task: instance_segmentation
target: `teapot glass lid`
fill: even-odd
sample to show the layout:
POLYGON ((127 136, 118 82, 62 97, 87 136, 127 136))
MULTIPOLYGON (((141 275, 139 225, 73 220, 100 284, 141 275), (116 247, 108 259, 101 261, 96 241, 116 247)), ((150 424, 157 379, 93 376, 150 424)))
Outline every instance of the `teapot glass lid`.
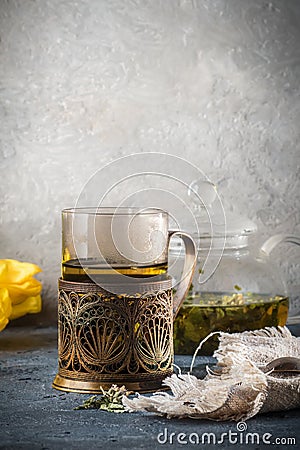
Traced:
POLYGON ((244 236, 254 233, 257 229, 256 224, 249 219, 232 212, 225 211, 218 195, 216 185, 206 180, 195 180, 189 185, 188 194, 197 224, 199 228, 199 235, 203 237, 219 236, 244 236))
MULTIPOLYGON (((226 212, 223 207, 222 202, 218 194, 216 186, 211 182, 207 180, 194 180, 190 185, 188 189, 188 196, 191 209, 192 209, 196 225, 196 229, 186 223, 186 231, 191 234, 198 245, 199 250, 210 247, 211 249, 238 248, 248 246, 248 236, 256 232, 257 228, 256 224, 249 219, 233 212, 226 212)), ((181 244, 175 240, 171 243, 171 251, 177 249, 181 244)))

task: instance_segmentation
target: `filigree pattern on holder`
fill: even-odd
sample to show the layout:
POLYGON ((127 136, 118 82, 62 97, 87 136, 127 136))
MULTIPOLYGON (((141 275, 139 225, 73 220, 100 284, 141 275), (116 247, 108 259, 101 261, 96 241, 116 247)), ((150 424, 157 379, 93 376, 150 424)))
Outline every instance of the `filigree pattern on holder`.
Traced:
POLYGON ((130 296, 98 292, 81 293, 60 289, 59 294, 58 316, 59 332, 59 372, 61 376, 87 380, 100 380, 115 373, 118 377, 123 374, 130 375, 163 374, 171 370, 173 359, 172 337, 173 333, 172 306, 172 294, 170 289, 130 296))

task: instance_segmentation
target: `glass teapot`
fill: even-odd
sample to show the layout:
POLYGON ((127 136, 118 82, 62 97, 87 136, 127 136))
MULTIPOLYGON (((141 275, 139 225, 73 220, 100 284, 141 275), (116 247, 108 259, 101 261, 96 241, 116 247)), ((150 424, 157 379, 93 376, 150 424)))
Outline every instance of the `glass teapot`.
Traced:
MULTIPOLYGON (((204 216, 198 211, 199 234, 193 236, 198 245, 198 259, 193 282, 187 297, 179 312, 174 324, 174 336, 175 354, 193 354, 199 343, 203 339, 210 333, 216 331, 239 332, 286 324, 288 313, 289 301, 285 283, 277 266, 271 256, 273 249, 282 242, 288 242, 293 244, 300 245, 300 237, 281 235, 276 235, 268 239, 259 249, 252 245, 256 235, 257 227, 253 222, 230 213, 226 213, 226 226, 223 214, 210 215, 210 222, 203 220, 204 216), (212 236, 212 227, 214 231, 212 236)), ((217 336, 213 336, 203 345, 202 354, 210 354, 217 348, 218 340, 217 336)), ((182 251, 180 242, 174 240, 170 252, 174 260, 181 258, 182 251)))

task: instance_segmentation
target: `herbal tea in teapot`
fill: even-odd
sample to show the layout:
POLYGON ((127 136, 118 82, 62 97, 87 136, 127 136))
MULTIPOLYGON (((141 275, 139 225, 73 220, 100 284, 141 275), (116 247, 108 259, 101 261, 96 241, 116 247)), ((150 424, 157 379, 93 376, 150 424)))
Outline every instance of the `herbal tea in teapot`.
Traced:
MULTIPOLYGON (((271 326, 284 326, 286 322, 288 314, 288 298, 283 296, 277 296, 271 297, 267 295, 248 293, 238 293, 230 294, 222 293, 206 292, 196 295, 190 295, 184 303, 179 312, 174 324, 174 339, 175 353, 180 354, 193 354, 199 344, 206 336, 215 331, 234 332, 242 332, 246 330, 253 330, 271 326)), ((202 354, 211 354, 218 348, 218 336, 214 335, 204 344, 201 350, 202 354)))

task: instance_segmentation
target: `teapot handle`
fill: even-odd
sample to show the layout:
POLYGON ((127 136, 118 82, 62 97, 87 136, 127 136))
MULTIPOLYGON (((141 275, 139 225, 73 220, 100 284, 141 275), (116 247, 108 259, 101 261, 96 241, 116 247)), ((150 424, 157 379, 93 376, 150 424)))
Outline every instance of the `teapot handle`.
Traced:
POLYGON ((261 251, 265 254, 269 256, 273 249, 278 245, 283 242, 294 243, 292 244, 300 245, 300 237, 281 234, 277 234, 267 239, 261 247, 261 251))
POLYGON ((185 246, 185 260, 183 269, 181 277, 179 283, 175 292, 173 295, 173 318, 174 320, 183 302, 191 284, 195 269, 197 256, 197 251, 195 243, 191 236, 186 233, 179 231, 169 231, 169 243, 172 236, 176 236, 180 237, 183 241, 185 246))
MULTIPOLYGON (((281 234, 278 234, 271 237, 265 241, 261 248, 262 253, 263 253, 268 256, 276 246, 283 242, 294 243, 292 244, 300 245, 300 237, 281 234)), ((296 324, 300 323, 300 316, 298 311, 297 310, 296 315, 288 316, 288 322, 286 322, 290 325, 292 324, 296 324)), ((298 287, 295 288, 298 290, 298 287)))

